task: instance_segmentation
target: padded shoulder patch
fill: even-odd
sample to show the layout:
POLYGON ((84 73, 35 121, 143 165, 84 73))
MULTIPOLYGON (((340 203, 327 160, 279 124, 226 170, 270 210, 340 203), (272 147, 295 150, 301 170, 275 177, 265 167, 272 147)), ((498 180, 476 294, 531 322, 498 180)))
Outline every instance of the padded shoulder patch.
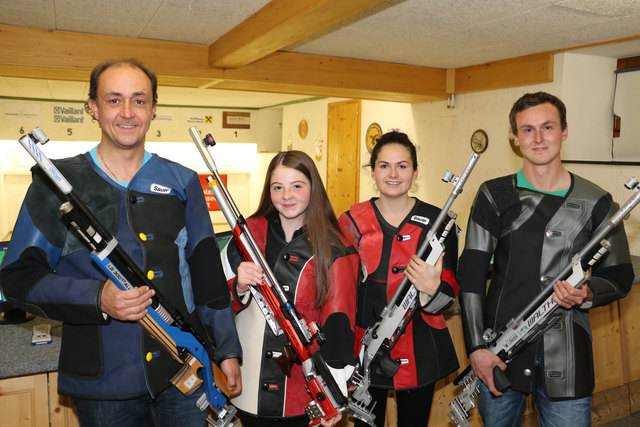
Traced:
POLYGON ((474 222, 486 230, 493 236, 497 238, 501 233, 501 224, 510 224, 516 219, 520 212, 520 202, 517 191, 515 191, 515 176, 514 174, 487 181, 481 185, 474 202, 471 218, 474 222))
POLYGON ((517 193, 515 190, 515 175, 509 175, 491 180, 486 182, 487 188, 496 207, 501 216, 506 212, 519 205, 520 201, 517 193))
MULTIPOLYGON (((71 184, 74 190, 82 200, 114 235, 117 231, 117 223, 119 207, 120 192, 99 176, 93 169, 83 153, 82 154, 69 158, 52 161, 60 172, 71 184)), ((39 167, 32 168, 33 182, 28 191, 26 199, 26 205, 35 224, 55 247, 63 247, 66 238, 68 247, 64 249, 66 253, 75 251, 84 247, 80 241, 74 236, 67 238, 66 227, 62 224, 59 207, 66 199, 39 167)))

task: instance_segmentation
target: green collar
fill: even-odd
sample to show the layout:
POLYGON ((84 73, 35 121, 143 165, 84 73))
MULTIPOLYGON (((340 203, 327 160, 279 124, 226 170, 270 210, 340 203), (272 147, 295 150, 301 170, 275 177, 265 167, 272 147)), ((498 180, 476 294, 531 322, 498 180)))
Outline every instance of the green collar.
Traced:
POLYGON ((534 187, 529 183, 525 177, 522 169, 520 169, 517 174, 517 181, 516 183, 517 187, 524 188, 543 193, 556 196, 564 197, 568 192, 569 188, 557 191, 546 191, 540 190, 534 187))

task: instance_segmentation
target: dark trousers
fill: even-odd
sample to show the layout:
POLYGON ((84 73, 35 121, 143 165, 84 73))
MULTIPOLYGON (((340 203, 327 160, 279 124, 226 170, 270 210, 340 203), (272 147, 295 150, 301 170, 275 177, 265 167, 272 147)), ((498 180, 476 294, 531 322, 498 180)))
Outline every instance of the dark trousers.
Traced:
POLYGON ((196 402, 201 393, 199 389, 189 397, 184 396, 177 388, 171 386, 153 401, 149 395, 135 399, 119 400, 92 400, 72 398, 72 402, 78 411, 78 416, 80 423, 83 427, 144 427, 146 422, 148 426, 159 427, 202 427, 206 426, 207 411, 202 411, 196 406, 196 402))
MULTIPOLYGON (((434 392, 435 384, 431 384, 420 388, 402 391, 395 391, 397 408, 397 427, 426 427, 428 423, 432 402, 434 392)), ((377 427, 382 427, 385 421, 388 390, 370 387, 369 391, 376 405, 373 412, 375 416, 375 422, 377 427)), ((354 427, 367 427, 367 424, 359 420, 355 420, 354 427)))

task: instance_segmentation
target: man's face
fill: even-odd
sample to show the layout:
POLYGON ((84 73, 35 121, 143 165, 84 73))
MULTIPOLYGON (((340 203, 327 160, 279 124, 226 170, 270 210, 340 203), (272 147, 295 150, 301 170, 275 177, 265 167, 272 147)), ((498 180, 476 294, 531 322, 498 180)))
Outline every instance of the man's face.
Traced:
POLYGON ((525 162, 535 165, 546 165, 555 162, 560 162, 560 154, 562 143, 566 138, 568 133, 568 128, 561 129, 560 115, 556 107, 549 103, 543 103, 522 111, 516 114, 517 135, 514 135, 516 142, 519 146, 525 162))
POLYGON ((117 64, 106 69, 99 77, 96 100, 89 100, 89 104, 94 114, 94 118, 98 120, 102 131, 102 141, 120 148, 133 149, 143 144, 155 110, 152 93, 151 82, 145 73, 138 68, 127 64, 117 64))

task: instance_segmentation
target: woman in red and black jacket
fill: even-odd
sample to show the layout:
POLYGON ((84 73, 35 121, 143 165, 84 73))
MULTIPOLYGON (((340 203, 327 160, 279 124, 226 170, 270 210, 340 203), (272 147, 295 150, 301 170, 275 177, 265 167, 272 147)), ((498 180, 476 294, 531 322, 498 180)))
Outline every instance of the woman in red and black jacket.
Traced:
MULTIPOLYGON (((303 319, 316 322, 326 339, 319 349, 344 395, 347 395, 346 383, 354 368, 355 362, 353 352, 355 328, 356 291, 360 270, 360 260, 357 252, 343 236, 315 165, 309 156, 300 151, 290 151, 277 154, 269 165, 260 204, 257 210, 247 221, 249 228, 277 279, 303 319)), ((223 261, 233 295, 237 329, 245 354, 242 368, 243 392, 231 402, 239 409, 239 415, 244 427, 259 426, 306 426, 310 423, 304 409, 312 399, 305 387, 301 366, 297 363, 293 366, 291 377, 287 377, 276 361, 287 341, 284 335, 276 336, 266 323, 263 313, 249 291, 249 286, 261 284, 263 272, 260 267, 250 262, 243 262, 234 244, 229 244, 223 251, 223 261)), ((322 424, 333 425, 340 420, 339 415, 322 424)))
MULTIPOLYGON (((372 369, 369 391, 377 403, 374 410, 377 425, 382 426, 385 419, 387 390, 396 390, 398 418, 398 426, 427 426, 435 382, 459 368, 455 351, 442 312, 454 302, 458 289, 455 274, 457 262, 457 232, 451 231, 444 241, 445 252, 433 267, 415 255, 441 209, 407 195, 418 175, 416 149, 405 133, 394 131, 382 135, 372 151, 369 166, 380 196, 353 206, 339 218, 343 232, 359 251, 367 276, 357 295, 356 338, 358 345, 365 330, 375 323, 405 276, 419 291, 421 307, 408 323, 405 332, 391 351, 391 358, 400 365, 394 377, 386 377, 372 369)), ((357 420, 355 426, 367 425, 357 420)))

